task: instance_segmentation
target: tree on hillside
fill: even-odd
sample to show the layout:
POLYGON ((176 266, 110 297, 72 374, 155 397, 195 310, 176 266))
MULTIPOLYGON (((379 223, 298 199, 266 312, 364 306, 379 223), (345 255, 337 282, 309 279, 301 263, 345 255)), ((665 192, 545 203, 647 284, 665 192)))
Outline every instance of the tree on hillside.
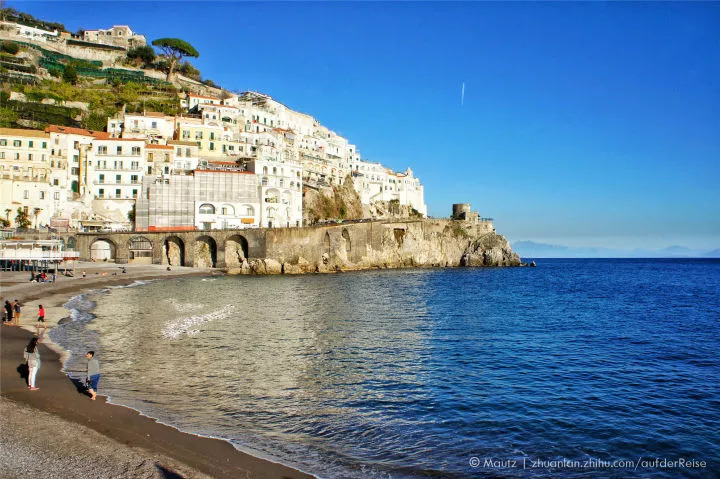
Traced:
POLYGON ((200 55, 193 46, 183 40, 175 38, 161 38, 153 41, 152 45, 161 49, 169 62, 169 67, 167 75, 167 79, 169 82, 177 64, 185 57, 192 57, 196 58, 200 55))
POLYGON ((74 85, 77 83, 78 77, 75 67, 71 65, 67 65, 64 70, 62 77, 64 82, 69 83, 74 85))
POLYGON ((156 56, 155 52, 152 47, 147 45, 143 45, 130 50, 127 53, 127 58, 134 60, 139 59, 144 65, 151 64, 155 60, 156 56))
POLYGON ((31 223, 31 222, 28 216, 28 213, 24 211, 22 207, 18 207, 16 216, 15 217, 15 223, 17 227, 22 228, 27 228, 31 223))

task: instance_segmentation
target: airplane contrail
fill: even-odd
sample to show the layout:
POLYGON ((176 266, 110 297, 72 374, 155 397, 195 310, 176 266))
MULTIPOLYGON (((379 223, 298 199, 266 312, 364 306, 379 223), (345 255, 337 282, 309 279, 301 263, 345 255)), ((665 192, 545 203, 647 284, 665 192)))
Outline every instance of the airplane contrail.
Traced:
POLYGON ((461 96, 461 106, 465 105, 464 104, 465 86, 465 82, 462 83, 461 96))

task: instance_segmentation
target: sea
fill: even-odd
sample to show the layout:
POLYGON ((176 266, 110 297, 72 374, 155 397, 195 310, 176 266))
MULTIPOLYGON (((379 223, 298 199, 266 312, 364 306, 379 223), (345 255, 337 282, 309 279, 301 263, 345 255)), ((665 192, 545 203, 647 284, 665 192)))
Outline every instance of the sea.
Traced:
POLYGON ((84 370, 86 350, 96 350, 102 369, 100 394, 189 433, 225 439, 241 450, 298 468, 322 478, 531 477, 587 478, 630 477, 720 477, 720 259, 538 259, 536 268, 403 269, 300 276, 233 276, 164 280, 90 292, 69 300, 73 318, 50 333, 53 340, 72 353, 65 366, 67 371, 84 370))

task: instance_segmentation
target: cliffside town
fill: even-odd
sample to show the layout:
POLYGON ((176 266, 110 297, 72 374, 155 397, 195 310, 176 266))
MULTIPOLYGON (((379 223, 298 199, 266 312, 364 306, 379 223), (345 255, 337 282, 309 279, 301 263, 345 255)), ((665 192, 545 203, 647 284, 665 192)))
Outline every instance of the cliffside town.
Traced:
POLYGON ((138 67, 137 48, 148 48, 145 37, 124 26, 75 33, 43 30, 47 21, 28 25, 0 21, 0 76, 0 216, 4 226, 31 227, 53 233, 82 259, 225 268, 237 274, 327 272, 385 267, 426 266, 505 266, 522 264, 505 239, 495 233, 492 220, 471 212, 468 204, 455 204, 451 220, 428 220, 422 184, 409 167, 401 173, 363 159, 356 146, 309 115, 295 111, 267 95, 256 92, 230 92, 199 80, 199 73, 186 63, 165 81, 161 63, 138 67))
MULTIPOLYGON (((193 88, 181 80, 175 86, 180 111, 176 114, 145 110, 130 113, 126 106, 107 118, 103 130, 51 123, 42 129, 0 128, 0 212, 5 212, 5 222, 13 224, 22 210, 33 225, 84 230, 141 231, 303 226, 319 221, 374 217, 374 212, 388 210, 391 204, 406 206, 415 217, 426 216, 423 187, 410 168, 397 173, 379 164, 363 160, 357 147, 311 116, 293 110, 266 95, 255 92, 231 93, 220 89, 208 95, 208 88, 193 88), (355 197, 338 204, 332 188, 340 188, 347 182, 354 187, 355 197), (303 210, 303 195, 309 195, 312 208, 303 210)), ((115 64, 132 46, 145 45, 145 38, 125 26, 83 32, 82 39, 4 21, 0 33, 22 45, 16 58, 28 58, 23 51, 34 54, 36 48, 82 54, 84 60, 115 64), (93 58, 93 48, 101 52, 93 58)), ((27 94, 10 90, 8 100, 28 104, 27 94)), ((43 74, 42 61, 34 73, 50 83, 52 66, 43 74)), ((90 78, 79 80, 94 85, 109 82, 90 78)), ((42 99, 41 104, 58 105, 55 100, 42 99)))

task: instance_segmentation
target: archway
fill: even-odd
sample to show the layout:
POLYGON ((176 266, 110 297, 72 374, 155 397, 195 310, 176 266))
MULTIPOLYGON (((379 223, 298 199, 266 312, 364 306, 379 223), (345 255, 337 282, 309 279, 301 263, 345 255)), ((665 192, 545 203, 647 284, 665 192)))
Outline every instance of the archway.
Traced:
POLYGON ((324 246, 323 250, 328 256, 329 258, 331 252, 330 247, 330 237, 329 232, 326 232, 324 237, 323 246, 324 246))
POLYGON ((233 268, 238 267, 242 264, 244 260, 249 259, 248 247, 248 243, 246 238, 240 235, 233 235, 226 241, 225 248, 225 263, 228 268, 233 268))
POLYGON ((76 249, 76 238, 72 236, 71 236, 67 238, 66 246, 66 250, 71 250, 71 251, 76 249))
POLYGON ((217 261, 217 245, 215 240, 209 236, 199 236, 195 243, 195 266, 202 268, 215 268, 217 261))
POLYGON ((344 241, 345 245, 345 250, 348 255, 351 251, 351 241, 349 233, 347 229, 343 229, 342 232, 342 237, 344 241))
POLYGON ((101 237, 93 242, 90 247, 90 257, 91 261, 112 261, 115 259, 116 251, 116 245, 110 240, 101 237))
POLYGON ((173 266, 185 266, 185 260, 184 256, 185 248, 184 242, 179 238, 175 236, 170 236, 164 241, 163 256, 163 264, 167 264, 173 266))
POLYGON ((143 236, 134 236, 129 241, 128 247, 130 255, 129 260, 130 263, 152 264, 152 256, 153 244, 149 239, 143 236))

